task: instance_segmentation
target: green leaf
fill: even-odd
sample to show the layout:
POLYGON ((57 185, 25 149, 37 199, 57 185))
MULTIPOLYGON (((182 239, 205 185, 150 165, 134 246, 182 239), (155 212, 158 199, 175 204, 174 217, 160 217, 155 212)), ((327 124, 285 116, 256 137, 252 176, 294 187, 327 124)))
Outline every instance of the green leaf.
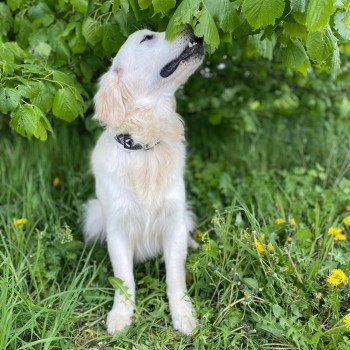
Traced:
POLYGON ((29 98, 29 99, 33 98, 38 95, 38 94, 40 91, 40 86, 41 82, 38 82, 26 80, 21 82, 24 84, 18 86, 19 91, 22 97, 29 98))
POLYGON ((274 304, 273 306, 272 304, 272 309, 273 313, 276 318, 279 318, 285 315, 285 311, 284 310, 280 305, 276 304, 274 304))
POLYGON ((99 34, 98 29, 99 31, 100 26, 99 22, 90 17, 88 17, 84 22, 82 26, 82 33, 86 41, 91 45, 96 45, 99 39, 99 34))
POLYGON ((233 33, 236 38, 242 38, 246 37, 251 34, 251 28, 244 15, 241 13, 238 17, 238 23, 237 27, 234 28, 234 32, 233 33))
POLYGON ((41 120, 39 120, 37 124, 36 130, 35 130, 33 134, 34 136, 42 141, 46 141, 47 139, 47 134, 46 130, 44 126, 41 122, 41 120))
POLYGON ((6 1, 10 9, 13 11, 17 9, 22 5, 23 1, 24 0, 8 0, 6 1))
POLYGON ((33 105, 29 104, 25 104, 20 106, 13 114, 9 125, 20 134, 29 138, 33 135, 43 141, 47 139, 47 130, 52 132, 52 128, 50 123, 41 110, 37 107, 33 105))
POLYGON ((62 71, 56 70, 52 72, 53 78, 54 81, 65 84, 71 86, 76 86, 76 84, 75 77, 62 71))
POLYGON ((17 42, 7 42, 4 44, 6 48, 7 48, 13 53, 15 57, 20 58, 24 58, 28 56, 27 52, 22 49, 18 44, 17 42))
POLYGON ((15 19, 14 25, 14 29, 17 34, 16 37, 16 42, 22 47, 27 47, 28 43, 28 40, 33 30, 33 27, 32 23, 28 20, 28 18, 17 15, 15 19))
POLYGON ((170 19, 166 29, 166 39, 170 39, 174 38, 177 33, 184 28, 186 23, 190 24, 192 19, 194 15, 198 10, 202 0, 182 0, 182 1, 170 19))
POLYGON ((152 2, 154 9, 154 13, 164 12, 172 8, 176 5, 176 0, 152 0, 152 2))
POLYGON ((292 12, 305 12, 306 6, 306 4, 307 0, 290 0, 290 4, 292 12))
POLYGON ((296 40, 290 40, 290 41, 285 49, 282 54, 282 61, 285 66, 291 68, 295 69, 304 63, 305 60, 308 60, 308 57, 304 48, 300 41, 296 40))
POLYGON ((246 53, 248 57, 254 57, 254 56, 266 58, 270 60, 272 59, 274 46, 275 46, 276 40, 274 36, 270 40, 266 38, 262 40, 262 33, 252 35, 248 38, 246 48, 246 53))
POLYGON ((326 27, 329 21, 330 17, 333 13, 335 9, 334 4, 334 0, 310 0, 307 10, 306 25, 309 31, 317 31, 321 30, 326 27))
POLYGON ((337 74, 340 70, 340 64, 341 62, 340 57, 339 48, 340 47, 336 46, 330 58, 330 61, 328 62, 328 66, 333 74, 337 74))
POLYGON ((283 0, 244 0, 242 8, 242 11, 246 17, 249 24, 254 28, 258 28, 263 27, 269 25, 274 25, 276 19, 280 17, 283 13, 285 4, 283 0))
POLYGON ((125 286, 125 282, 121 279, 117 277, 108 277, 108 280, 112 287, 118 290, 122 296, 126 298, 127 300, 131 300, 131 294, 130 294, 127 286, 125 286))
MULTIPOLYGON (((113 1, 112 12, 113 14, 117 13, 118 9, 119 11, 120 5, 120 0, 115 0, 113 1)), ((152 0, 148 0, 150 1, 152 0)))
POLYGON ((6 46, 5 44, 1 43, 0 44, 0 59, 8 63, 14 63, 14 55, 12 51, 7 47, 6 46))
POLYGON ((81 13, 85 13, 87 10, 88 5, 88 1, 86 0, 70 0, 70 1, 72 5, 77 11, 81 13))
POLYGON ((40 118, 42 113, 38 107, 29 104, 25 104, 20 106, 13 114, 10 124, 11 127, 23 135, 29 137, 33 135, 37 128, 38 122, 40 118))
POLYGON ((302 25, 306 25, 306 12, 303 13, 299 12, 295 12, 294 14, 293 12, 293 17, 297 23, 301 24, 302 25))
POLYGON ((40 56, 44 58, 48 58, 50 54, 52 49, 50 45, 46 43, 42 42, 40 42, 36 47, 34 51, 37 56, 40 56))
POLYGON ((225 32, 230 32, 230 33, 236 28, 239 26, 239 20, 237 11, 234 4, 230 2, 226 1, 224 1, 223 9, 220 11, 219 16, 219 20, 220 28, 225 32))
POLYGON ((21 99, 20 93, 17 89, 4 87, 0 89, 0 112, 1 112, 5 114, 9 112, 13 111, 16 109, 20 102, 20 97, 21 99))
POLYGON ((77 117, 79 113, 79 106, 76 100, 74 95, 70 89, 66 88, 62 88, 57 91, 54 98, 52 110, 54 115, 59 118, 69 122, 73 121, 77 117))
POLYGON ((49 85, 42 82, 40 82, 39 85, 39 91, 37 95, 31 100, 32 104, 33 104, 39 108, 45 113, 49 112, 52 106, 54 97, 53 91, 53 88, 49 85))
POLYGON ((129 0, 120 0, 121 9, 123 14, 124 14, 124 18, 126 19, 129 12, 129 0))
POLYGON ((293 38, 305 39, 307 35, 307 30, 306 26, 303 25, 296 22, 288 22, 286 20, 283 24, 284 30, 284 32, 288 35, 293 38))
POLYGON ((69 41, 68 44, 72 52, 76 54, 77 53, 81 53, 85 51, 87 47, 87 45, 84 37, 82 34, 82 26, 80 23, 76 23, 75 27, 75 31, 73 35, 69 41))
POLYGON ((152 4, 152 0, 138 0, 138 3, 140 7, 142 10, 146 9, 152 4))
POLYGON ((302 64, 295 68, 295 70, 301 73, 305 76, 306 76, 308 71, 310 67, 310 61, 308 57, 302 64))
POLYGON ((2 36, 6 36, 12 25, 13 21, 13 20, 11 12, 9 8, 5 3, 1 2, 0 3, 0 39, 2 36))
POLYGON ((76 54, 83 53, 86 49, 87 47, 85 39, 82 35, 76 34, 69 40, 68 44, 72 52, 72 53, 76 54))
POLYGON ((43 113, 40 120, 41 124, 45 127, 45 129, 51 132, 53 132, 52 126, 51 125, 49 121, 43 113))
POLYGON ((347 40, 350 40, 350 11, 346 11, 344 12, 337 12, 334 16, 334 24, 335 28, 341 37, 347 40))
POLYGON ((254 278, 246 277, 248 278, 243 278, 243 282, 252 289, 254 290, 258 290, 259 289, 259 285, 258 281, 254 278))
POLYGON ((124 38, 121 34, 119 28, 119 26, 114 24, 107 24, 102 27, 103 36, 102 43, 103 48, 108 55, 110 55, 115 54, 124 42, 124 38))
POLYGON ((194 31, 195 35, 199 37, 204 37, 204 42, 208 44, 213 52, 220 44, 220 39, 218 31, 213 18, 209 12, 206 8, 203 8, 198 19, 198 24, 195 26, 194 31))
POLYGON ((276 324, 270 325, 266 324, 268 325, 257 325, 257 328, 260 329, 264 330, 265 332, 273 334, 276 338, 283 338, 284 334, 284 332, 280 329, 276 327, 276 324))
POLYGON ((318 32, 309 32, 306 43, 307 51, 308 54, 311 59, 319 63, 325 62, 332 54, 334 50, 337 45, 337 40, 333 34, 329 26, 321 32, 317 31, 318 32))
POLYGON ((343 25, 344 25, 348 28, 350 28, 350 10, 347 10, 345 14, 345 15, 341 21, 343 25))
POLYGON ((211 15, 217 22, 220 28, 225 32, 231 33, 239 24, 239 20, 237 12, 236 4, 232 3, 228 0, 205 0, 204 3, 205 6, 208 10, 211 15))

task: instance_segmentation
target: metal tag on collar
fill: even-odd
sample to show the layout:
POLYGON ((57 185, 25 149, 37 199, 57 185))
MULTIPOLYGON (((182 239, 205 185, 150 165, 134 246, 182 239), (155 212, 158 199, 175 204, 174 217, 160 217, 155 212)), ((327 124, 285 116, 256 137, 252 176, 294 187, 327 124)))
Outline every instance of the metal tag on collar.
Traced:
POLYGON ((123 145, 124 148, 130 150, 139 150, 143 149, 144 150, 148 150, 152 148, 147 145, 143 146, 140 144, 135 144, 133 139, 132 138, 129 134, 120 134, 115 136, 116 141, 122 145, 123 145))
POLYGON ((134 142, 132 138, 131 139, 130 135, 124 135, 123 142, 123 144, 124 148, 128 149, 132 149, 133 145, 134 147, 134 142))

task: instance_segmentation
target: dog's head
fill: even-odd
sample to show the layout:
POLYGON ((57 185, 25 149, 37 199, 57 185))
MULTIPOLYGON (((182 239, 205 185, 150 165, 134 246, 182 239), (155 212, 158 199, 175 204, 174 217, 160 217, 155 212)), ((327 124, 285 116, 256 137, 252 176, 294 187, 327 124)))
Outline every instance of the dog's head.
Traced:
POLYGON ((136 32, 129 36, 115 57, 109 71, 101 77, 99 89, 95 97, 95 104, 96 110, 95 117, 110 127, 118 127, 123 123, 129 105, 151 103, 159 100, 164 96, 172 96, 175 92, 194 72, 202 62, 204 55, 203 42, 201 38, 196 38, 191 31, 187 29, 171 41, 165 40, 165 32, 153 32, 145 29, 136 32))

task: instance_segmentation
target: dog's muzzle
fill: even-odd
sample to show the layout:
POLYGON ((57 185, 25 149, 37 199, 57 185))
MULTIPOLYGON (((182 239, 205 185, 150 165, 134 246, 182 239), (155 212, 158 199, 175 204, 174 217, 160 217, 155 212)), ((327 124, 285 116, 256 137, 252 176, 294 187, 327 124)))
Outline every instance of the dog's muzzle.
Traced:
POLYGON ((183 51, 178 57, 171 61, 162 68, 160 72, 161 77, 166 78, 173 74, 176 70, 182 61, 186 61, 193 57, 194 58, 202 58, 204 55, 203 38, 199 37, 195 37, 192 33, 191 38, 186 47, 183 51))

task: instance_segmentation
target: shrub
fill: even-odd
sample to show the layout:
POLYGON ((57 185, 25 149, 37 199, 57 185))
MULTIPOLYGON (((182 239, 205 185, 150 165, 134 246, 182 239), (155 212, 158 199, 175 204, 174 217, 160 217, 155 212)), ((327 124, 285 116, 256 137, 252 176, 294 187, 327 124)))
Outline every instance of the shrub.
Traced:
MULTIPOLYGON (((215 56, 209 56, 209 62, 225 55, 229 57, 226 64, 234 70, 237 57, 240 64, 246 63, 248 71, 255 68, 255 57, 270 60, 274 57, 286 67, 306 75, 312 63, 318 70, 328 70, 336 74, 340 69, 340 49, 349 50, 344 40, 350 40, 350 19, 349 0, 338 1, 328 0, 251 0, 165 0, 110 0, 102 2, 95 2, 84 0, 43 0, 35 2, 27 0, 8 0, 0 5, 0 113, 13 129, 23 136, 46 140, 48 132, 53 131, 50 121, 54 117, 68 122, 91 113, 91 99, 97 77, 108 66, 108 61, 116 52, 130 33, 143 26, 156 30, 165 30, 170 40, 188 24, 192 26, 197 36, 203 36, 207 52, 211 55, 216 52, 215 56)), ((275 108, 282 111, 297 107, 299 99, 287 89, 282 91, 281 96, 273 101, 275 108)), ((222 97, 209 101, 216 110, 234 99, 237 88, 231 75, 231 80, 222 97)), ((212 112, 209 117, 212 124, 219 123, 223 117, 212 112)), ((252 100, 249 106, 251 113, 260 108, 258 100, 252 100)), ((247 129, 254 128, 250 118, 244 117, 247 129)), ((260 75, 265 67, 260 63, 260 75)), ((278 77, 272 77, 272 83, 278 81, 278 77)))

